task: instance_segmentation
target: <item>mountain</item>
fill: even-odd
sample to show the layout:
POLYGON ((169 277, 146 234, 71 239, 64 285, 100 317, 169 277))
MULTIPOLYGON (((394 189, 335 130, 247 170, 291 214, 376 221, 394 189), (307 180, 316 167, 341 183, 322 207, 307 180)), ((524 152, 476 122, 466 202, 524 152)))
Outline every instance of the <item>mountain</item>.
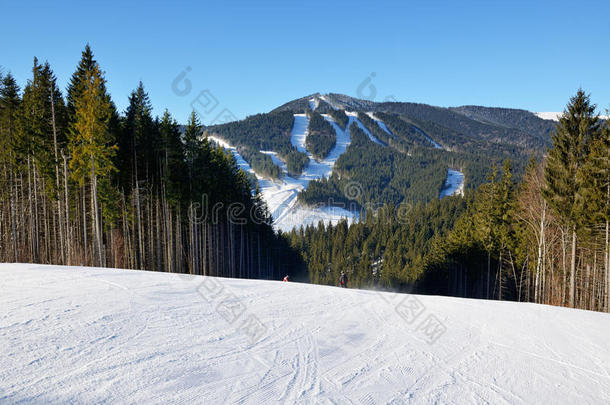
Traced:
POLYGON ((204 403, 208 404, 319 403, 395 404, 410 403, 555 403, 602 404, 610 397, 610 345, 606 344, 610 329, 610 318, 607 314, 535 304, 356 290, 289 282, 219 278, 130 270, 14 264, 0 264, 2 321, 0 340, 0 403, 204 403))

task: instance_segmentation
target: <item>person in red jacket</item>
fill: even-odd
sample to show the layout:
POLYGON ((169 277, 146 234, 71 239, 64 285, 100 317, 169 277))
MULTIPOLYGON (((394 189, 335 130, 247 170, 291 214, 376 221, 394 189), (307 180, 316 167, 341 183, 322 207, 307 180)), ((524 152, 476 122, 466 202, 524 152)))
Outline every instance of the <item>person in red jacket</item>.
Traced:
POLYGON ((283 278, 283 282, 288 282, 289 280, 289 276, 287 275, 283 278))
POLYGON ((347 279, 347 275, 342 270, 339 282, 341 288, 347 288, 347 284, 348 280, 347 279))

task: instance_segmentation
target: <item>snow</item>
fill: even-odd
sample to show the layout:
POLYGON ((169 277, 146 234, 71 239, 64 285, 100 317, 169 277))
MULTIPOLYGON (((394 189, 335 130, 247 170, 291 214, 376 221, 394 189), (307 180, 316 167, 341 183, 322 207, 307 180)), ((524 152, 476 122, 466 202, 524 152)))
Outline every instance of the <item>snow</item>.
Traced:
POLYGON ((357 119, 358 113, 356 112, 346 112, 346 113, 349 117, 353 117, 354 122, 365 132, 371 141, 377 144, 382 146, 386 146, 385 144, 378 139, 371 133, 369 129, 364 126, 358 118, 357 119))
POLYGON ((610 318, 608 314, 534 304, 429 296, 406 295, 273 281, 229 279, 124 270, 13 264, 0 264, 0 403, 151 403, 257 404, 270 403, 331 404, 433 404, 514 404, 547 403, 603 404, 610 398, 610 318))
MULTIPOLYGON (((268 154, 275 164, 279 166, 284 174, 283 178, 279 180, 273 180, 257 175, 260 190, 274 220, 274 228, 287 232, 298 226, 317 225, 319 221, 335 224, 344 219, 351 223, 360 216, 355 207, 333 207, 325 204, 312 207, 307 207, 297 202, 298 193, 306 189, 310 181, 329 177, 335 163, 339 156, 345 152, 351 140, 349 130, 344 131, 327 115, 322 116, 330 122, 336 132, 337 143, 324 160, 318 161, 307 151, 305 143, 308 132, 308 118, 306 114, 295 114, 293 127, 291 133, 291 142, 298 150, 307 154, 309 158, 309 162, 299 177, 295 178, 287 174, 287 165, 272 151, 261 151, 261 153, 268 154)), ((256 174, 234 147, 225 141, 216 137, 210 136, 210 139, 232 152, 240 168, 256 174)))
POLYGON ((415 126, 412 127, 421 135, 425 138, 432 144, 435 149, 445 149, 440 144, 435 141, 423 131, 419 128, 415 126))
POLYGON ((320 98, 320 99, 328 104, 335 110, 337 110, 341 108, 332 101, 325 95, 321 95, 320 98))
POLYGON ((319 100, 318 99, 314 97, 307 102, 309 102, 309 106, 310 110, 315 111, 317 108, 319 104, 319 100))
POLYGON ((380 128, 388 134, 388 135, 393 136, 393 135, 386 125, 383 121, 375 117, 374 113, 372 112, 367 112, 367 115, 377 123, 380 128))
POLYGON ((447 177, 439 198, 455 195, 464 195, 464 176, 462 172, 452 169, 448 169, 447 177))
MULTIPOLYGON (((559 121, 559 119, 563 114, 563 112, 534 112, 535 115, 542 119, 548 120, 559 121)), ((605 120, 610 119, 610 115, 600 115, 600 119, 601 119, 605 120)))
POLYGON ((558 119, 562 114, 562 112, 534 112, 535 115, 542 119, 549 120, 558 121, 558 119))
POLYGON ((208 138, 209 140, 230 151, 234 157, 239 168, 246 172, 254 173, 254 170, 250 166, 246 160, 238 153, 236 148, 224 140, 215 136, 209 135, 208 138))

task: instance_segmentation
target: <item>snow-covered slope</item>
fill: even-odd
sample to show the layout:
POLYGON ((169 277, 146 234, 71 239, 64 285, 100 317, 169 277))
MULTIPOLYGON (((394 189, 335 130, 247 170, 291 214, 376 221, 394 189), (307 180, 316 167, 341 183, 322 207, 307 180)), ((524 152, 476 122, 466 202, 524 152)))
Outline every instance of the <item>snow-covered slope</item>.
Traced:
POLYGON ((124 270, 0 264, 0 403, 150 403, 254 404, 273 403, 326 404, 520 404, 539 403, 604 404, 610 397, 610 315, 606 314, 531 304, 360 291, 293 283, 213 278, 124 270))
MULTIPOLYGON (((309 121, 306 114, 295 114, 291 137, 291 143, 300 151, 308 155, 309 161, 302 174, 297 178, 287 175, 287 165, 272 151, 260 151, 271 156, 274 163, 282 169, 284 176, 281 180, 271 180, 257 175, 260 190, 274 220, 274 227, 283 231, 289 231, 301 225, 316 224, 320 221, 336 224, 342 219, 347 219, 350 224, 358 217, 358 212, 354 212, 347 207, 342 208, 324 205, 313 207, 305 207, 297 202, 298 193, 306 189, 310 181, 330 176, 335 163, 339 156, 345 152, 351 141, 349 127, 345 131, 335 123, 329 115, 322 115, 336 130, 337 143, 324 160, 318 161, 307 151, 305 143, 308 132, 308 125, 309 121)), ((256 174, 234 147, 225 141, 213 136, 208 137, 221 146, 231 151, 239 167, 244 170, 256 174)), ((353 122, 354 117, 350 116, 349 125, 353 122)))
POLYGON ((448 169, 447 176, 445 183, 442 190, 441 190, 439 198, 455 195, 464 195, 464 174, 457 170, 452 169, 448 169))
MULTIPOLYGON (((538 117, 542 119, 548 120, 559 121, 559 117, 561 117, 563 113, 564 112, 534 112, 534 114, 538 117)), ((600 115, 601 120, 602 119, 610 119, 610 116, 606 115, 600 115)))
POLYGON ((393 135, 384 122, 375 117, 374 113, 372 112, 367 112, 367 115, 377 123, 380 128, 388 134, 388 135, 393 136, 393 135))

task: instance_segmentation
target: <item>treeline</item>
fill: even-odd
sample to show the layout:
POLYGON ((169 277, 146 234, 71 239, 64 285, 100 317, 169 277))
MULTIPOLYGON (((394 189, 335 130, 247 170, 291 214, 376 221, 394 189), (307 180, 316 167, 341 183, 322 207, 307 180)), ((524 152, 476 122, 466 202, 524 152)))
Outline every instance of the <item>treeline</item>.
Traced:
POLYGON ((521 181, 516 181, 511 161, 506 159, 500 171, 494 164, 485 182, 476 191, 467 193, 465 198, 451 197, 416 207, 405 219, 392 214, 401 211, 388 206, 366 216, 364 223, 347 226, 308 228, 291 234, 291 245, 300 250, 309 267, 311 280, 322 283, 333 283, 338 268, 345 266, 358 286, 379 286, 406 291, 467 297, 532 302, 602 311, 610 311, 610 124, 599 119, 589 97, 581 90, 571 99, 552 136, 552 145, 543 161, 531 160, 521 181), (333 251, 324 256, 322 244, 333 251))
POLYGON ((334 129, 330 123, 324 119, 320 113, 312 111, 308 113, 309 119, 308 134, 305 141, 307 150, 313 155, 315 159, 320 160, 325 159, 336 144, 336 134, 334 129))
POLYGON ((217 135, 237 147, 242 155, 248 162, 255 172, 276 178, 280 177, 281 171, 272 161, 269 157, 259 151, 275 151, 286 164, 288 173, 293 176, 299 176, 308 162, 307 155, 297 150, 291 143, 290 138, 294 120, 293 114, 288 111, 274 113, 264 114, 256 114, 243 120, 206 128, 207 133, 217 135))
POLYGON ((430 260, 431 277, 426 280, 427 287, 462 295, 527 301, 595 310, 609 310, 610 275, 609 260, 610 178, 610 132, 607 122, 603 122, 595 113, 596 107, 580 89, 567 106, 552 137, 553 145, 542 164, 531 162, 521 183, 516 185, 512 183, 509 165, 505 165, 501 178, 494 170, 488 183, 481 187, 467 215, 461 218, 449 238, 435 247, 436 254, 430 260), (458 285, 445 284, 443 279, 458 279, 458 285))
POLYGON ((166 110, 162 118, 153 118, 149 99, 141 83, 130 95, 128 107, 124 114, 119 114, 107 91, 103 73, 88 45, 71 79, 64 98, 48 63, 40 64, 35 58, 31 76, 22 92, 10 73, 1 79, 0 94, 0 261, 5 261, 100 266, 238 277, 278 278, 294 260, 284 241, 272 231, 266 206, 259 195, 253 196, 246 174, 238 169, 231 154, 209 144, 195 114, 191 115, 183 135, 178 124, 166 110))
POLYGON ((346 221, 342 221, 335 226, 320 223, 317 227, 311 226, 294 230, 286 235, 292 247, 300 252, 307 266, 311 282, 321 284, 336 285, 341 271, 347 271, 350 286, 361 288, 385 287, 408 292, 422 273, 424 260, 431 247, 430 240, 434 235, 444 236, 452 229, 455 220, 466 208, 466 202, 463 198, 451 197, 440 200, 434 200, 427 205, 417 204, 386 205, 374 211, 367 211, 360 222, 348 226, 346 221))

